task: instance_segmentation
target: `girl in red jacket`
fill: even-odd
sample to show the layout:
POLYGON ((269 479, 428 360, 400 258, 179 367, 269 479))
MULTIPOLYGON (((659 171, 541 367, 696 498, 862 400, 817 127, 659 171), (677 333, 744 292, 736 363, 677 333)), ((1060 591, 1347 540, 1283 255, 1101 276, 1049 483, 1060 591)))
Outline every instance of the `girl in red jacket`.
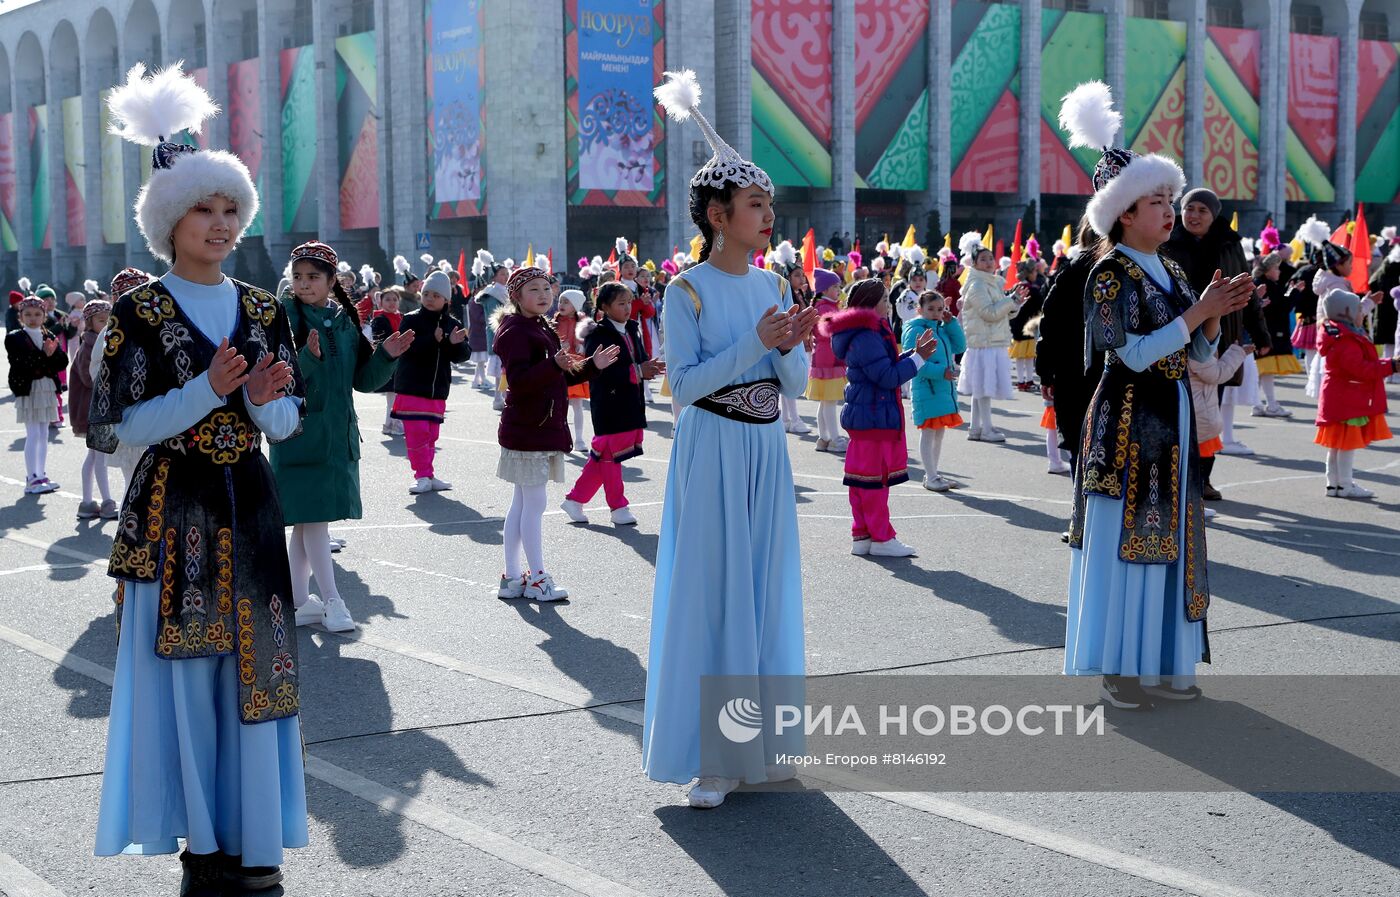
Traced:
POLYGON ((564 348, 547 317, 553 298, 548 275, 540 268, 529 266, 515 270, 507 284, 509 306, 501 312, 492 351, 500 358, 508 387, 498 431, 501 454, 496 475, 515 487, 503 530, 505 566, 497 596, 503 599, 525 598, 540 601, 556 601, 569 597, 544 570, 542 528, 547 482, 564 482, 563 457, 574 445, 567 425, 568 386, 588 381, 596 371, 607 368, 618 356, 618 348, 610 345, 586 360, 564 348), (522 546, 529 568, 521 568, 522 546))
POLYGON ((1315 443, 1327 447, 1326 470, 1326 496, 1367 500, 1375 493, 1356 484, 1352 477, 1355 451, 1377 441, 1388 439, 1392 436, 1384 417, 1387 411, 1384 379, 1400 369, 1400 361, 1379 359, 1374 345, 1361 328, 1362 302, 1356 294, 1335 288, 1322 299, 1325 319, 1319 328, 1318 349, 1323 371, 1319 397, 1315 443))

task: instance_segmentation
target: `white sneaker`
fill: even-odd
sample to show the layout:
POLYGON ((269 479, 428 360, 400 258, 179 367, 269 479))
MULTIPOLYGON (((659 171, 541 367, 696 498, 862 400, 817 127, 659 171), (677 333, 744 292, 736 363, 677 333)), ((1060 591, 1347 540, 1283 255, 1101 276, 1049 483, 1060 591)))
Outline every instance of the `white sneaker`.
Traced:
POLYGON ((567 599, 569 595, 566 590, 555 585, 550 574, 543 572, 539 572, 529 577, 524 587, 523 597, 527 599, 542 602, 553 602, 567 599))
POLYGON ((497 597, 503 599, 518 599, 524 597, 525 585, 525 575, 512 578, 502 573, 500 580, 497 597))
POLYGON ((324 622, 325 614, 325 606, 317 595, 309 595, 306 602, 300 607, 296 608, 295 615, 295 626, 305 626, 324 622))
POLYGON ((560 506, 561 509, 570 520, 575 523, 584 524, 590 523, 581 503, 574 500, 565 499, 560 506))
POLYGON ((381 428, 381 434, 388 436, 394 436, 394 430, 391 423, 386 422, 381 428))
POLYGON ((434 477, 429 479, 433 491, 448 491, 452 489, 452 484, 446 481, 434 477))
POLYGON ((864 556, 869 555, 871 548, 872 540, 868 538, 865 539, 853 540, 852 545, 851 554, 857 556, 864 556))
POLYGON ((404 426, 402 420, 395 419, 392 424, 392 435, 397 436, 404 436, 404 426))
POLYGON ((1255 454, 1254 450, 1242 443, 1237 442, 1226 442, 1220 450, 1220 454, 1242 456, 1251 456, 1255 454))
POLYGON ((573 450, 579 453, 587 453, 590 447, 587 442, 582 439, 575 439, 573 450))
POLYGON ((616 526, 635 526, 638 522, 636 518, 627 506, 612 510, 611 515, 611 522, 616 526))
POLYGON ((493 410, 498 411, 503 411, 505 407, 505 397, 503 393, 497 393, 493 400, 492 405, 493 410))
POLYGON ((341 541, 334 539, 330 539, 329 543, 330 550, 333 554, 342 552, 344 545, 341 541))
POLYGON ((795 435, 807 435, 812 432, 810 426, 800 419, 786 425, 786 432, 795 435))
POLYGON ((952 482, 939 475, 932 477, 926 477, 923 481, 924 488, 930 491, 937 492, 944 492, 949 491, 952 487, 952 482))
POLYGON ((421 477, 415 481, 414 485, 409 487, 409 493, 414 494, 424 494, 433 491, 433 482, 431 478, 421 477))
POLYGON ((1337 488, 1336 496, 1341 498, 1360 499, 1368 499, 1374 497, 1375 493, 1370 490, 1353 483, 1337 488))
POLYGON ((1063 464, 1058 465, 1052 465, 1047 468, 1048 474, 1062 475, 1070 474, 1070 466, 1063 464))
POLYGON ((715 808, 722 804, 728 794, 737 788, 740 780, 715 776, 701 777, 688 793, 687 798, 689 805, 694 808, 715 808))
POLYGON ((968 441, 983 441, 983 431, 979 428, 970 428, 968 431, 968 441))
POLYGON ((828 450, 829 453, 843 455, 847 452, 849 445, 849 438, 844 436, 839 436, 831 440, 828 450))
POLYGON ((1266 407, 1266 413, 1268 417, 1283 418, 1293 417, 1293 413, 1290 409, 1286 409, 1279 405, 1273 404, 1266 407))
POLYGON ((882 542, 872 542, 869 549, 869 556, 898 558, 907 557, 916 557, 917 553, 915 549, 901 542, 897 538, 882 542))
POLYGON ((993 428, 989 430, 983 430, 980 437, 981 441, 993 443, 1002 443, 1006 442, 1006 437, 1004 432, 997 429, 993 428))
POLYGON ((1256 417, 1266 417, 1270 416, 1266 405, 1260 403, 1251 407, 1251 416, 1256 417))
POLYGON ((325 602, 325 618, 323 624, 326 629, 332 632, 349 632, 357 629, 356 624, 342 600, 338 597, 334 597, 325 602))

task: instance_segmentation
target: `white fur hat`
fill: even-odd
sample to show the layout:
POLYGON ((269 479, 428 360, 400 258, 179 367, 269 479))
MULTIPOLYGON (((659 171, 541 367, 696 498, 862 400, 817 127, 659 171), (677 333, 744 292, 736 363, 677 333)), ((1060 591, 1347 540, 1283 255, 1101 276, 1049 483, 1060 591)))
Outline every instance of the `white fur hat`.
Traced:
POLYGON ((140 62, 129 71, 125 82, 112 90, 107 101, 112 120, 110 131, 136 144, 153 147, 153 172, 137 196, 134 208, 137 223, 153 256, 168 264, 173 263, 172 233, 177 224, 193 206, 215 195, 225 196, 237 206, 238 229, 231 239, 236 246, 259 209, 259 199, 248 169, 238 157, 226 151, 209 151, 167 141, 185 129, 198 134, 206 120, 219 112, 208 93, 182 71, 182 60, 148 75, 140 62))
POLYGON ((585 301, 585 297, 582 291, 577 289, 565 289, 560 294, 560 299, 566 301, 573 306, 576 314, 582 312, 585 301))

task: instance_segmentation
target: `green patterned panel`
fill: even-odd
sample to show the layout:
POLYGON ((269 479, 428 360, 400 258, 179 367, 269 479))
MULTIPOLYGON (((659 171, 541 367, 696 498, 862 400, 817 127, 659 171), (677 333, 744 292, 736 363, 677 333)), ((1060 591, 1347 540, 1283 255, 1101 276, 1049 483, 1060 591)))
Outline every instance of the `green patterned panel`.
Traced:
POLYGON ((1004 91, 1018 72, 1020 44, 1021 12, 1019 5, 990 4, 966 43, 957 53, 951 67, 949 96, 952 164, 955 169, 961 161, 1004 91))
MULTIPOLYGON (((1084 81, 1105 79, 1105 16, 1097 13, 1061 12, 1046 9, 1043 13, 1042 26, 1041 113, 1044 121, 1067 148, 1069 137, 1058 125, 1059 110, 1063 97, 1084 81)), ((1070 152, 1087 173, 1091 173, 1100 156, 1100 151, 1080 147, 1070 152)))
POLYGON ((317 158, 317 119, 314 51, 310 46, 282 50, 280 60, 282 80, 284 86, 281 114, 283 228, 289 232, 315 232, 319 226, 316 204, 308 195, 317 158))
POLYGON ((908 115, 905 121, 865 181, 860 185, 880 189, 905 190, 926 190, 928 185, 928 93, 925 89, 908 115))
POLYGON ((1120 100, 1123 117, 1123 144, 1131 145, 1155 108, 1161 95, 1184 58, 1186 41, 1186 26, 1180 22, 1129 17, 1125 23, 1126 57, 1129 62, 1125 78, 1124 95, 1120 100))

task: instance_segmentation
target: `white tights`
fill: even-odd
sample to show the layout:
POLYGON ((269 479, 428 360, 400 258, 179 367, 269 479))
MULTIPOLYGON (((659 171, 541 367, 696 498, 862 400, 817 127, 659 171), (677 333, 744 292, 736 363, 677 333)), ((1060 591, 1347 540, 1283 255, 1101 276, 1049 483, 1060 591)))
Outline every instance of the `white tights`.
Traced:
POLYGON ((1355 450, 1347 450, 1329 449, 1325 460, 1326 482, 1328 487, 1348 486, 1353 485, 1353 470, 1355 454, 1355 450))
POLYGON ((973 397, 971 402, 972 412, 971 430, 988 432, 994 430, 992 419, 992 398, 973 397))
POLYGON ((537 573, 543 572, 543 550, 542 521, 547 499, 547 489, 546 485, 532 486, 516 485, 504 525, 503 539, 505 555, 505 575, 514 580, 522 575, 521 564, 522 545, 530 571, 537 573))
POLYGON ((800 420, 797 403, 795 398, 784 395, 780 397, 781 407, 781 416, 784 424, 793 424, 800 420))
POLYGON ((838 403, 834 401, 821 401, 819 405, 817 420, 819 438, 823 440, 831 440, 840 437, 838 403))
POLYGON ((393 422, 391 414, 395 398, 395 393, 385 393, 386 407, 385 421, 384 422, 386 426, 392 426, 393 422))
POLYGON ((1224 444, 1228 444, 1237 442, 1234 431, 1234 422, 1236 406, 1228 391, 1221 399, 1220 404, 1222 427, 1221 439, 1224 444))
POLYGON ((1028 358, 1015 358, 1016 376, 1016 382, 1031 382, 1034 378, 1034 359, 1028 358))
POLYGON ((941 428, 920 430, 920 456, 926 480, 938 477, 938 470, 945 433, 945 429, 941 428))
POLYGON ((25 423, 25 433, 24 452, 27 477, 36 478, 46 477, 46 463, 48 447, 49 424, 45 422, 25 423))
POLYGON ((106 454, 93 449, 88 449, 81 468, 82 492, 82 501, 86 503, 93 501, 93 483, 96 482, 97 489, 104 502, 112 500, 108 477, 106 454))
POLYGON ((1267 407, 1276 407, 1277 403, 1275 389, 1275 375, 1271 374, 1260 374, 1260 387, 1263 394, 1267 407))
POLYGON ((319 522, 293 525, 288 553, 294 603, 299 608, 306 603, 310 586, 310 577, 314 574, 323 603, 340 598, 335 582, 328 523, 319 522))
POLYGON ((572 415, 574 440, 576 444, 583 442, 584 428, 584 419, 583 398, 570 398, 569 403, 572 415))
POLYGON ((1066 463, 1061 452, 1058 442, 1058 432, 1054 429, 1048 429, 1046 432, 1046 448, 1048 461, 1051 469, 1064 469, 1066 463))

